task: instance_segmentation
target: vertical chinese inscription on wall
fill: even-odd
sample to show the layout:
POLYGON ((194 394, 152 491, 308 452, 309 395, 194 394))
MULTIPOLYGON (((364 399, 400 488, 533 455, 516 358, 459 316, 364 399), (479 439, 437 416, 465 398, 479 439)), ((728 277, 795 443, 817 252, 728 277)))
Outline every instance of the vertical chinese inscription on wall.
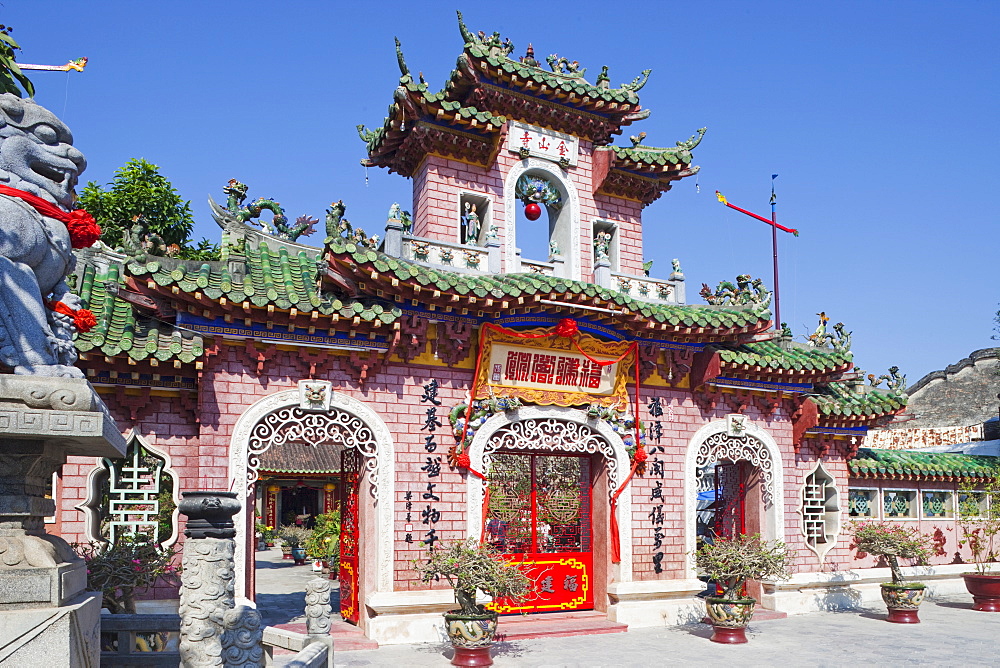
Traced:
POLYGON ((424 475, 426 481, 425 486, 416 491, 408 490, 404 495, 406 513, 405 520, 408 529, 403 540, 408 544, 413 544, 414 538, 411 524, 416 510, 422 527, 419 533, 421 537, 420 541, 429 549, 433 550, 436 542, 440 540, 435 527, 441 518, 441 513, 435 504, 440 502, 441 498, 436 489, 441 472, 442 456, 436 453, 438 448, 435 431, 443 426, 437 412, 442 400, 438 397, 439 385, 435 378, 428 383, 424 385, 420 403, 426 406, 424 422, 419 431, 428 433, 423 436, 426 455, 424 463, 419 469, 424 475))

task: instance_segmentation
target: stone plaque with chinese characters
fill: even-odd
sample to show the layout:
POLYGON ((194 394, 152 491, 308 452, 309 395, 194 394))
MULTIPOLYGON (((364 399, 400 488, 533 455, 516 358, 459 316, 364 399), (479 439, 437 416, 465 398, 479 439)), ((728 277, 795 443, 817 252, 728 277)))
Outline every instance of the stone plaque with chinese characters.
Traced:
POLYGON ((629 401, 626 393, 627 371, 634 362, 634 353, 621 358, 629 349, 629 342, 603 342, 585 335, 576 340, 561 337, 521 338, 512 332, 486 329, 484 333, 485 340, 477 394, 478 399, 494 396, 516 396, 530 403, 567 406, 593 403, 626 405, 629 401), (603 366, 598 361, 613 362, 603 366))
POLYGON ((527 149, 531 156, 544 158, 557 162, 564 159, 568 161, 568 165, 577 165, 579 146, 578 138, 551 130, 514 121, 510 121, 508 128, 508 149, 515 153, 520 153, 522 149, 527 149))

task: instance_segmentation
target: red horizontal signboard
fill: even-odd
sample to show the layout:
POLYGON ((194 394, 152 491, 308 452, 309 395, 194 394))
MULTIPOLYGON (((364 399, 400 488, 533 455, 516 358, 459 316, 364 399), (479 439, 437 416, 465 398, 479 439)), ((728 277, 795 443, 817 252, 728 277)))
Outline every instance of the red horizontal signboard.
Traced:
POLYGON ((512 562, 516 563, 532 582, 532 589, 526 601, 516 602, 502 598, 496 599, 485 607, 502 614, 583 610, 594 609, 593 588, 591 578, 593 562, 593 553, 531 553, 506 555, 512 562))

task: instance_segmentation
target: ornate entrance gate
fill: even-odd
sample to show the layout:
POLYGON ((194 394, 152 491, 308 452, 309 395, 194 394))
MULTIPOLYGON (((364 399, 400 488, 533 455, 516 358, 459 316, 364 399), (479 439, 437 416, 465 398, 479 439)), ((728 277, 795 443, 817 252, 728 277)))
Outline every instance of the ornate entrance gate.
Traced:
POLYGON ((345 449, 341 454, 341 465, 342 477, 340 505, 341 518, 340 557, 338 575, 340 590, 340 613, 344 619, 354 624, 359 623, 360 613, 358 598, 358 546, 359 524, 358 519, 360 483, 362 475, 363 457, 357 449, 345 449))
POLYGON ((592 609, 594 605, 591 581, 593 567, 590 458, 577 455, 498 452, 493 455, 490 472, 489 501, 485 530, 486 540, 514 562, 518 563, 533 582, 533 593, 528 601, 520 603, 498 598, 489 607, 503 613, 543 612, 592 609))

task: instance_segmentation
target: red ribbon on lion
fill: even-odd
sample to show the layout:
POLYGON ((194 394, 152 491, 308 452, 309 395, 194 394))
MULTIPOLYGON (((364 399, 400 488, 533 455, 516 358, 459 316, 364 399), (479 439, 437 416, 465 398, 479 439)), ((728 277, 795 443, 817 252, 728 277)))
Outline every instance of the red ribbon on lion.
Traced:
POLYGON ((49 302, 48 306, 52 311, 69 316, 73 318, 74 326, 80 333, 87 333, 97 324, 96 319, 92 312, 87 309, 81 309, 75 310, 70 307, 61 301, 49 302))
POLYGON ((85 248, 94 244, 101 237, 101 229, 91 214, 82 209, 66 212, 56 205, 28 192, 6 186, 0 185, 0 194, 20 199, 31 206, 39 213, 44 216, 56 219, 65 224, 69 233, 72 247, 76 249, 85 248))

